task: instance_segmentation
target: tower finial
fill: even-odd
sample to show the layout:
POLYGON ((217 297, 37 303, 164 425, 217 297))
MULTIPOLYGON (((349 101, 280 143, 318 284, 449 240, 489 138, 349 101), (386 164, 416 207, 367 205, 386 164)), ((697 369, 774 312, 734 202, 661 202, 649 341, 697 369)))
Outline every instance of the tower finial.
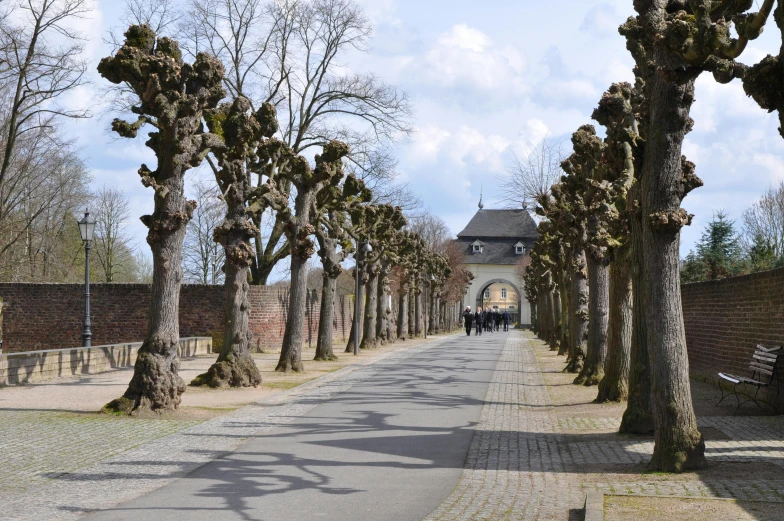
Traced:
POLYGON ((478 204, 479 209, 481 210, 484 208, 483 201, 483 185, 481 181, 480 184, 480 200, 478 204))

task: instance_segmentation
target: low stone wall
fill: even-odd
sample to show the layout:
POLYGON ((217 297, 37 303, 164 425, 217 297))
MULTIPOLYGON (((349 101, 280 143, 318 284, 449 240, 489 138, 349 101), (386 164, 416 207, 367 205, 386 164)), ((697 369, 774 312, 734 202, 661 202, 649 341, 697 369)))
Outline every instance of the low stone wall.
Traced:
MULTIPOLYGON (((22 383, 30 383, 59 377, 100 373, 112 369, 132 367, 136 360, 138 350, 142 342, 109 345, 24 352, 11 354, 0 354, 0 385, 12 385, 22 383)), ((212 354, 212 339, 208 337, 180 338, 179 354, 181 358, 187 358, 212 354)))
MULTIPOLYGON (((749 275, 699 283, 682 285, 683 307, 690 372, 694 376, 704 380, 718 383, 717 373, 721 372, 744 376, 751 376, 749 365, 757 343, 767 346, 784 345, 784 268, 749 275)), ((777 368, 780 383, 784 386, 784 352, 779 357, 777 368)), ((779 396, 778 410, 784 413, 784 396, 779 396)), ((767 399, 772 399, 770 393, 766 392, 767 399)))
MULTIPOLYGON (((64 345, 76 346, 81 344, 84 298, 84 286, 79 284, 48 284, 0 283, 0 337, 3 341, 3 353, 59 348, 64 345)), ((143 284, 92 284, 91 289, 92 343, 97 345, 135 342, 145 338, 152 286, 143 284)), ((179 323, 181 337, 211 336, 217 348, 222 341, 225 307, 225 289, 223 285, 190 285, 181 286, 179 323)), ((250 328, 254 336, 254 347, 266 350, 280 349, 284 332, 289 299, 288 288, 276 286, 251 286, 249 297, 251 307, 250 328)), ((308 293, 303 339, 306 345, 315 346, 319 322, 320 292, 313 290, 308 293)), ((351 328, 352 297, 338 297, 333 324, 333 338, 338 341, 347 339, 351 328)))

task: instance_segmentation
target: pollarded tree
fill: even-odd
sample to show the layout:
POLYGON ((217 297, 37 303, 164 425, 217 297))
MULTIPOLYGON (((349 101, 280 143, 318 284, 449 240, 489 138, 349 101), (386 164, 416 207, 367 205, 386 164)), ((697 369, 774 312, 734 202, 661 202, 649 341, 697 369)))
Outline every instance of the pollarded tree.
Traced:
POLYGON ((368 202, 372 196, 371 192, 365 187, 364 183, 350 174, 342 186, 331 186, 323 190, 318 196, 318 206, 320 210, 315 227, 315 233, 319 246, 318 254, 322 262, 323 274, 322 298, 320 306, 320 318, 316 351, 314 360, 337 360, 332 348, 332 341, 334 309, 334 300, 337 283, 337 279, 343 271, 342 262, 355 251, 348 229, 348 213, 355 205, 368 202))
MULTIPOLYGON (((248 205, 254 202, 256 190, 252 182, 249 164, 257 160, 256 155, 264 140, 270 140, 277 130, 276 112, 272 104, 264 104, 253 113, 247 98, 237 98, 231 103, 224 103, 214 110, 206 111, 205 116, 209 130, 223 139, 225 146, 216 148, 212 152, 217 160, 217 167, 213 169, 223 199, 226 204, 226 214, 224 220, 213 232, 214 240, 223 246, 226 297, 225 328, 222 348, 217 360, 206 373, 195 378, 191 385, 206 385, 212 387, 239 387, 258 386, 261 382, 261 375, 251 354, 252 334, 249 328, 250 305, 248 298, 249 286, 248 277, 253 251, 251 240, 258 231, 253 221, 248 205)), ((259 212, 262 208, 257 204, 254 208, 259 212)))
POLYGON ((368 279, 366 284, 367 292, 366 303, 364 311, 364 323, 360 345, 360 349, 375 348, 378 344, 378 319, 379 277, 389 275, 383 272, 382 259, 392 254, 391 250, 395 247, 395 239, 399 231, 405 227, 406 221, 399 206, 385 205, 369 205, 358 208, 350 213, 352 223, 357 237, 365 236, 374 250, 365 256, 363 260, 368 279))
POLYGON ((305 158, 294 155, 289 147, 279 141, 278 150, 285 150, 284 154, 289 156, 288 165, 273 178, 269 178, 259 191, 261 197, 278 212, 278 218, 284 223, 284 231, 291 246, 291 284, 288 313, 279 362, 275 371, 287 372, 292 371, 299 372, 304 370, 301 355, 307 291, 306 264, 316 250, 311 237, 315 231, 315 225, 319 220, 318 196, 321 190, 338 185, 343 177, 342 161, 348 152, 348 146, 338 141, 332 141, 324 146, 322 153, 315 158, 316 167, 312 169, 305 158), (293 213, 289 205, 289 184, 296 188, 293 213))
POLYGON ((611 261, 609 275, 609 321, 606 364, 604 376, 599 383, 597 402, 626 400, 628 393, 628 379, 632 332, 632 287, 629 249, 628 192, 634 181, 634 169, 635 150, 639 150, 636 115, 633 107, 634 89, 629 83, 618 83, 612 85, 603 96, 591 117, 607 128, 601 181, 605 188, 605 207, 596 214, 602 217, 601 224, 590 237, 593 243, 605 249, 605 254, 611 261))
POLYGON ((648 65, 640 70, 649 107, 646 124, 651 131, 647 134, 640 188, 644 253, 643 258, 643 289, 647 302, 647 331, 652 380, 652 408, 656 426, 654 451, 649 469, 678 472, 704 465, 704 441, 697 427, 691 399, 679 280, 679 243, 681 228, 691 222, 691 216, 680 205, 686 194, 700 184, 691 168, 685 168, 682 156, 682 143, 694 124, 688 114, 694 99, 695 80, 703 71, 710 71, 718 82, 725 83, 744 72, 733 60, 741 54, 748 42, 759 35, 773 5, 773 0, 765 0, 760 13, 747 13, 753 2, 694 0, 642 0, 635 3, 636 17, 631 17, 620 29, 640 68, 639 54, 648 65), (732 38, 733 25, 738 38, 732 38))
POLYGON ((399 340, 406 340, 409 334, 410 326, 409 318, 411 314, 410 312, 412 307, 411 296, 416 275, 417 260, 419 256, 426 249, 426 245, 421 237, 417 234, 406 230, 404 238, 405 243, 401 249, 400 259, 397 267, 399 272, 398 311, 397 336, 399 340))
POLYGON ((566 185, 572 189, 573 197, 573 214, 577 221, 584 223, 585 232, 577 241, 585 249, 588 272, 589 298, 588 313, 588 345, 584 366, 574 381, 575 384, 596 385, 604 374, 604 366, 607 350, 607 335, 609 307, 609 288, 607 248, 605 244, 605 217, 609 210, 608 199, 608 184, 602 180, 603 164, 603 156, 606 146, 596 134, 593 125, 583 125, 572 137, 574 152, 564 164, 564 170, 570 174, 566 185))
POLYGON ((180 284, 182 279, 182 248, 186 225, 194 211, 195 203, 186 199, 184 192, 184 176, 188 169, 199 165, 212 148, 224 146, 219 136, 205 131, 202 119, 204 111, 215 108, 225 94, 222 87, 223 67, 216 58, 200 53, 193 64, 184 63, 177 43, 169 38, 158 38, 148 26, 131 26, 125 34, 125 43, 114 56, 102 59, 98 67, 99 74, 114 84, 125 84, 139 99, 132 111, 139 116, 134 123, 115 118, 112 129, 122 137, 134 138, 144 125, 155 127, 146 144, 156 155, 158 164, 154 171, 143 164, 139 170, 143 185, 154 189, 154 213, 140 218, 149 229, 147 240, 151 247, 153 256, 152 298, 148 331, 137 357, 132 380, 123 396, 107 404, 106 410, 128 412, 140 410, 164 411, 177 408, 186 386, 179 374, 179 332, 178 321, 180 284))

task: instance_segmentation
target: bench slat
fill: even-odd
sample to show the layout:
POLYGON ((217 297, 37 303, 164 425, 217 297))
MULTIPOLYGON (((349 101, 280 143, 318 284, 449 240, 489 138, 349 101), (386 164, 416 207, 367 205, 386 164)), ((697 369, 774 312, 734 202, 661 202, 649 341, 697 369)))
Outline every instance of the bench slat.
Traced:
POLYGON ((771 375, 773 374, 772 370, 767 366, 753 362, 749 366, 754 370, 764 374, 771 375))
POLYGON ((775 346, 768 348, 764 346, 757 344, 757 348, 765 351, 769 353, 775 352, 781 349, 782 346, 775 346))
POLYGON ((772 364, 770 365, 775 364, 777 358, 757 353, 753 354, 753 358, 764 361, 765 362, 769 362, 772 364))

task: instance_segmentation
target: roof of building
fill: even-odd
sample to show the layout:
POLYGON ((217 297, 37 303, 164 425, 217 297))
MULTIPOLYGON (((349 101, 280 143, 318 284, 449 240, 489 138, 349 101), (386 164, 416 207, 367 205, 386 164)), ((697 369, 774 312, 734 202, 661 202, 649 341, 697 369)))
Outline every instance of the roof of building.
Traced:
POLYGON ((482 253, 473 253, 473 243, 464 241, 462 243, 465 247, 464 251, 466 264, 480 264, 511 265, 516 264, 521 258, 529 253, 527 246, 525 254, 517 254, 515 251, 515 245, 510 239, 503 239, 489 240, 482 241, 482 253))
POLYGON ((529 213, 523 209, 500 210, 494 209, 480 209, 473 217, 466 227, 456 236, 460 238, 476 237, 489 238, 537 238, 538 234, 536 229, 537 225, 529 213))

